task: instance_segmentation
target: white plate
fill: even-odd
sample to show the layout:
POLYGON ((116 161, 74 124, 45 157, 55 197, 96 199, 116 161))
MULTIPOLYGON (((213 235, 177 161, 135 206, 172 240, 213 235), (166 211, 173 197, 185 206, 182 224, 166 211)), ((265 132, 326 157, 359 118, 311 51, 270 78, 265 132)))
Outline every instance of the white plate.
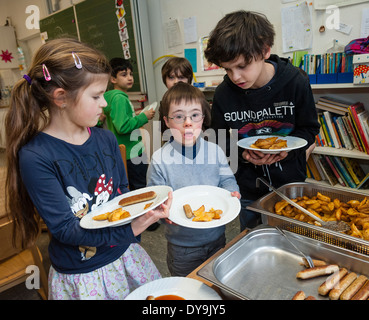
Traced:
POLYGON ((169 219, 175 223, 182 226, 187 227, 200 229, 217 227, 228 223, 238 216, 241 208, 239 199, 231 196, 231 192, 227 190, 218 187, 206 185, 197 185, 195 186, 191 186, 178 189, 173 192, 173 200, 170 212, 169 219), (220 219, 215 219, 208 222, 195 222, 187 218, 184 212, 183 205, 189 204, 192 210, 196 210, 204 204, 206 212, 212 208, 216 210, 219 209, 223 211, 220 219))
MULTIPOLYGON (((254 151, 258 151, 263 153, 272 154, 281 153, 279 152, 284 151, 288 152, 295 149, 301 148, 307 145, 307 141, 304 139, 298 137, 290 136, 281 137, 283 136, 277 136, 279 139, 287 140, 287 148, 277 149, 258 149, 250 147, 253 143, 255 143, 257 139, 265 139, 274 136, 272 135, 262 135, 260 136, 255 136, 242 139, 237 142, 238 146, 242 148, 254 151)), ((275 134, 274 137, 276 137, 276 136, 275 134)))
POLYGON ((155 111, 157 107, 158 103, 156 102, 153 103, 145 107, 140 113, 144 112, 148 110, 153 109, 155 111))
POLYGON ((169 277, 156 280, 149 282, 138 288, 129 294, 124 300, 146 300, 147 296, 151 296, 158 297, 164 295, 176 295, 185 299, 186 300, 221 300, 221 298, 216 291, 205 284, 197 280, 189 278, 183 277, 169 277))
POLYGON ((126 224, 130 222, 135 218, 139 216, 156 207, 168 199, 168 192, 172 191, 172 188, 167 186, 152 186, 148 187, 139 189, 126 193, 115 198, 103 204, 83 217, 80 221, 80 227, 87 229, 97 229, 107 227, 117 226, 126 224), (109 220, 98 221, 91 219, 95 216, 107 212, 109 212, 120 207, 118 203, 121 199, 148 191, 155 191, 157 195, 155 199, 154 199, 123 207, 125 211, 126 210, 132 215, 128 218, 112 222, 107 221, 109 220), (154 203, 151 206, 144 211, 145 204, 152 202, 154 203))

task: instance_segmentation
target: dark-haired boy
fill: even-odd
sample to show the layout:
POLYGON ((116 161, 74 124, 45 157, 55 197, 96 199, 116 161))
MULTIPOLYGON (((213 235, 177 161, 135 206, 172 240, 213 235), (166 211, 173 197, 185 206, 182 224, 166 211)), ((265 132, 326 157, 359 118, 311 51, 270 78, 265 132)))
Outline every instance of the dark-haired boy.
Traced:
POLYGON ((265 154, 258 151, 240 150, 239 157, 238 169, 235 175, 240 188, 242 197, 241 201, 242 207, 240 218, 241 230, 254 227, 260 222, 260 214, 244 209, 248 204, 269 192, 268 188, 262 184, 260 188, 256 188, 255 182, 257 177, 263 177, 276 188, 287 183, 304 181, 306 177, 306 148, 314 143, 315 137, 319 130, 314 100, 308 78, 306 77, 286 59, 271 54, 275 34, 273 26, 264 15, 254 12, 238 11, 228 14, 220 20, 210 35, 205 53, 206 60, 224 68, 227 73, 215 92, 212 109, 212 126, 216 131, 220 129, 238 129, 238 139, 261 135, 289 135, 304 138, 308 143, 306 147, 287 152, 283 151, 277 154, 265 154))
POLYGON ((104 95, 108 105, 103 109, 106 116, 106 123, 109 130, 113 132, 118 140, 118 144, 124 144, 126 148, 127 166, 130 191, 141 188, 146 187, 146 174, 148 166, 148 162, 144 150, 144 144, 139 129, 155 116, 155 110, 149 110, 136 115, 134 108, 128 97, 127 92, 132 87, 134 82, 132 69, 132 65, 129 61, 122 58, 114 58, 109 61, 112 69, 110 81, 113 85, 113 89, 106 92, 104 95))

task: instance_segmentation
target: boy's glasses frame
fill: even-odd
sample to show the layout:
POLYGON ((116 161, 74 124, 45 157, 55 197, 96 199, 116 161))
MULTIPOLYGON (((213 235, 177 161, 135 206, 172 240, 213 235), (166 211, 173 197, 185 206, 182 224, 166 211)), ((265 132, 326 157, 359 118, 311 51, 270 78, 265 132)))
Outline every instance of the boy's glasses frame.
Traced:
POLYGON ((166 118, 173 120, 175 123, 180 124, 184 123, 188 117, 189 118, 190 118, 192 122, 196 122, 195 123, 199 122, 204 119, 205 116, 203 114, 199 113, 196 113, 189 116, 183 115, 177 115, 174 117, 169 117, 169 116, 166 118))

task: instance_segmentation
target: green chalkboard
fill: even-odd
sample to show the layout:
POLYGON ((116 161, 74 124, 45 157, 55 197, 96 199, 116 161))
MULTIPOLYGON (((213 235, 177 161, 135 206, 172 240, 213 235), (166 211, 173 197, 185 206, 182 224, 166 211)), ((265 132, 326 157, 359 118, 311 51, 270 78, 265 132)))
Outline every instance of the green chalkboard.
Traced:
MULTIPOLYGON (((76 11, 81 41, 88 43, 105 53, 106 56, 110 59, 116 57, 124 57, 121 39, 119 33, 118 18, 116 13, 118 9, 115 5, 116 0, 87 0, 76 5, 76 11)), ((123 1, 124 15, 123 17, 126 24, 128 34, 129 52, 131 57, 130 60, 133 66, 133 74, 135 83, 130 91, 135 92, 140 92, 141 90, 139 80, 136 49, 133 26, 131 7, 130 1, 123 1)))
POLYGON ((76 22, 73 6, 67 9, 56 13, 51 15, 44 19, 40 20, 40 33, 47 32, 47 39, 54 39, 58 38, 71 37, 78 38, 76 22))
MULTIPOLYGON (((101 51, 110 59, 114 57, 124 57, 123 43, 119 31, 121 26, 118 25, 119 18, 117 15, 118 8, 116 6, 117 0, 86 0, 71 7, 54 14, 44 19, 40 20, 40 32, 47 32, 48 40, 65 37, 76 37, 81 41, 90 44, 101 51)), ((133 74, 135 83, 130 92, 142 92, 141 88, 138 67, 138 58, 136 50, 136 44, 133 25, 133 21, 131 3, 129 0, 123 0, 124 16, 124 20, 128 37, 126 45, 128 44, 128 50, 133 67, 133 74)))

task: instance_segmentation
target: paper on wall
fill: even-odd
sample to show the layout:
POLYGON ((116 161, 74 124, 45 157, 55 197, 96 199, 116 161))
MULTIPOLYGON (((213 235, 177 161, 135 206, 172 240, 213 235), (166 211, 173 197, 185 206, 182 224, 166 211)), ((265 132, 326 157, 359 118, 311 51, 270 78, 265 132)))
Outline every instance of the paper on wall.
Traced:
POLYGON ((311 9, 306 1, 300 4, 287 7, 281 9, 282 36, 283 48, 283 53, 292 51, 310 49, 312 46, 313 33, 312 30, 312 24, 311 9))
POLYGON ((369 35, 369 8, 366 8, 362 10, 362 14, 361 29, 361 37, 364 38, 368 37, 369 35))
POLYGON ((197 42, 198 37, 197 34, 197 25, 196 18, 194 15, 193 17, 185 18, 184 21, 184 41, 187 45, 187 43, 197 42))
POLYGON ((179 24, 177 19, 170 19, 169 21, 165 23, 166 42, 169 50, 172 51, 178 50, 179 46, 181 49, 183 44, 182 39, 180 31, 179 24))

